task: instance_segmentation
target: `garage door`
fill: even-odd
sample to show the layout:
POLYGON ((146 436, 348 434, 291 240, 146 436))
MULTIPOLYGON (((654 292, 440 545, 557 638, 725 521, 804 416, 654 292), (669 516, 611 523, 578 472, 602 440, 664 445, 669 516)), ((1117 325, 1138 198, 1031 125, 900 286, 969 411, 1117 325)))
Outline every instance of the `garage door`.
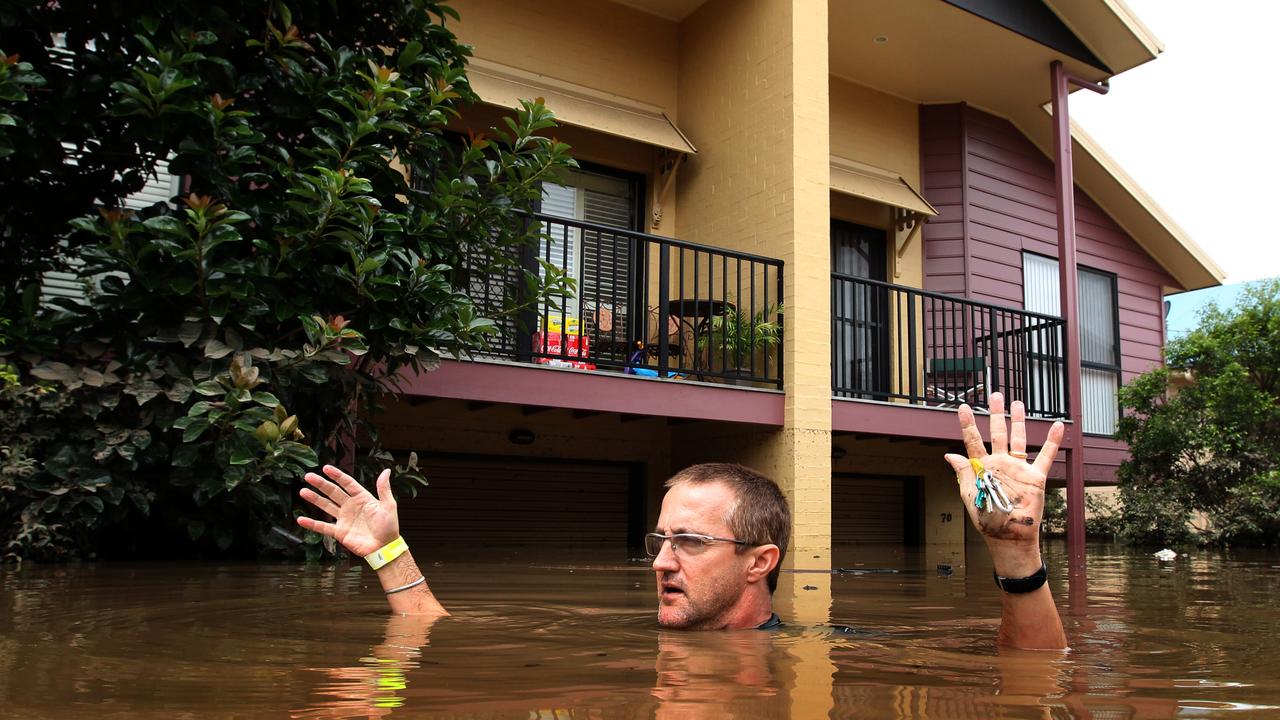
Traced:
POLYGON ((465 537, 472 545, 593 543, 626 547, 630 535, 637 535, 636 513, 643 523, 643 508, 634 508, 641 501, 643 488, 630 465, 471 457, 425 459, 418 462, 430 484, 414 498, 400 500, 402 534, 409 543, 444 545, 465 537))
POLYGON ((847 475, 833 475, 832 492, 832 539, 835 544, 870 543, 914 544, 918 527, 914 519, 918 511, 918 478, 911 477, 847 475))

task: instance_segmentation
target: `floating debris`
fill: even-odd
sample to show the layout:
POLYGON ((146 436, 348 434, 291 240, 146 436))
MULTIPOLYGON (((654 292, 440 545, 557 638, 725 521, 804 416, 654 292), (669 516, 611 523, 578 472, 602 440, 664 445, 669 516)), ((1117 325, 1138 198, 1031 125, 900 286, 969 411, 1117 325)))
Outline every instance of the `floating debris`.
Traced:
POLYGON ((1175 551, 1166 548, 1154 553, 1154 557, 1161 561, 1173 561, 1178 555, 1175 551))

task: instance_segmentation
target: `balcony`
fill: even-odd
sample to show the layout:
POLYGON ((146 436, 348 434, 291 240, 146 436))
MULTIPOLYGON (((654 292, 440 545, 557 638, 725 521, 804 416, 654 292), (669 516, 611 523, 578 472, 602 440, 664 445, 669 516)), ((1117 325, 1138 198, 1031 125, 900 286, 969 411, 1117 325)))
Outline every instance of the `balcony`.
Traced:
POLYGON ((503 277, 469 272, 466 288, 482 314, 501 319, 499 336, 477 357, 596 372, 762 388, 782 389, 781 367, 783 267, 782 261, 618 228, 602 224, 537 213, 529 219, 542 225, 540 246, 523 249, 515 267, 503 277), (538 273, 553 265, 574 280, 574 293, 533 303, 522 302, 522 270, 538 273), (530 308, 514 316, 503 311, 513 301, 530 308))
POLYGON ((1009 401, 1023 400, 1029 418, 1050 419, 1066 417, 1062 320, 1054 317, 832 272, 832 380, 834 397, 923 407, 954 408, 962 403, 984 408, 991 392, 1001 391, 1009 401))

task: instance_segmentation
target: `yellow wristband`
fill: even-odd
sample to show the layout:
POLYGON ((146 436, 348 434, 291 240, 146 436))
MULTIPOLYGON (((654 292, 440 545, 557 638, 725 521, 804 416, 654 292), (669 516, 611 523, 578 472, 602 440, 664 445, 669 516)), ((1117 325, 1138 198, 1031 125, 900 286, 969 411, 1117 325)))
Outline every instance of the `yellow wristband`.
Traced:
POLYGON ((409 549, 407 544, 402 537, 398 537, 378 550, 364 557, 372 569, 377 570, 383 567, 397 558, 409 549))

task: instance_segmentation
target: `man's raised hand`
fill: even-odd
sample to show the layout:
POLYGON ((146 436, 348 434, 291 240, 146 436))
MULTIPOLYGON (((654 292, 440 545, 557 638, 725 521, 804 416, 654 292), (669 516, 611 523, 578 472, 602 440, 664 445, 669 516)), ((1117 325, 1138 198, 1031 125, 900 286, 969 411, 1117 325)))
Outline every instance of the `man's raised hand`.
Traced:
POLYGON ((999 393, 991 393, 990 400, 991 453, 987 451, 972 410, 968 405, 962 405, 957 412, 968 458, 953 454, 946 455, 946 459, 956 473, 961 493, 971 520, 979 531, 990 540, 1012 541, 1017 544, 1038 544, 1039 530, 1042 521, 1046 479, 1063 437, 1064 427, 1060 422, 1054 423, 1033 463, 1026 460, 1026 419, 1024 404, 1016 400, 1011 407, 1011 431, 1006 429, 1003 396, 999 393), (1013 507, 1010 512, 1001 511, 988 498, 986 510, 981 511, 974 505, 977 496, 976 475, 971 459, 976 460, 999 480, 1013 507))
POLYGON ((327 478, 315 473, 307 473, 303 479, 315 489, 303 488, 300 492, 301 497, 332 517, 336 522, 325 522, 301 515, 296 520, 303 528, 335 539, 354 555, 363 557, 371 554, 397 538, 399 534, 397 507, 390 488, 390 469, 383 470, 376 482, 378 497, 373 495, 353 478, 335 466, 325 465, 322 470, 327 478))

